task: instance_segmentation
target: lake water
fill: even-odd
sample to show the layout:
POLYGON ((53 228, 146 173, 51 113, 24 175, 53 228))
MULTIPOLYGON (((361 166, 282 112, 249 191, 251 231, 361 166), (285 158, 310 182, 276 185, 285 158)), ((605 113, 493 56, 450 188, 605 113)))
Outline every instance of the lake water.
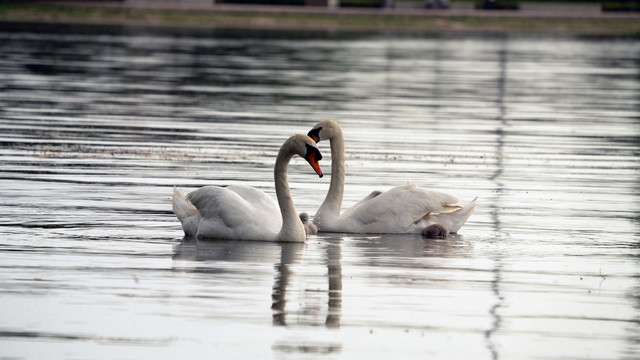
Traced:
MULTIPOLYGON (((640 41, 633 39, 511 36, 188 32, 129 28, 47 27, 1 24, 0 37, 0 359, 256 359, 427 359, 638 359, 640 353, 640 41), (182 241, 182 228, 170 209, 174 184, 188 191, 204 185, 249 184, 274 195, 271 170, 279 145, 292 133, 306 133, 317 121, 330 118, 341 122, 347 142, 346 208, 373 190, 411 183, 456 195, 464 204, 479 195, 477 209, 459 233, 445 240, 426 240, 418 236, 333 234, 310 236, 305 244, 182 241)), ((329 176, 319 179, 299 157, 290 166, 291 189, 298 210, 314 213, 328 190, 329 176)), ((320 143, 324 173, 330 175, 329 143, 320 143)))

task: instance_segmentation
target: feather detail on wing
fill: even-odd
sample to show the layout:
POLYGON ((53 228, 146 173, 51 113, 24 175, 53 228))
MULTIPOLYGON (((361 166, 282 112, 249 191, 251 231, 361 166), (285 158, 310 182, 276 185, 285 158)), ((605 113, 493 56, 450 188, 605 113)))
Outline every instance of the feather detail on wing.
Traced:
POLYGON ((350 208, 344 212, 341 216, 346 217, 351 216, 352 213, 359 207, 365 204, 372 199, 383 193, 383 192, 378 190, 374 190, 367 196, 355 204, 350 208))
MULTIPOLYGON (((241 197, 252 205, 256 210, 263 214, 271 213, 280 214, 280 208, 275 200, 264 192, 253 187, 242 185, 232 185, 225 188, 236 193, 241 197)), ((282 225, 280 216, 279 220, 278 229, 282 225)))
POLYGON ((240 186, 234 186, 226 188, 211 186, 205 186, 188 194, 187 199, 198 209, 202 222, 198 230, 199 236, 214 237, 222 239, 236 237, 240 234, 246 234, 247 239, 254 239, 257 234, 277 233, 282 225, 282 220, 279 207, 275 206, 275 212, 269 204, 269 196, 258 190, 240 186), (263 212, 266 207, 270 212, 263 212))
POLYGON ((450 204, 457 204, 457 199, 450 195, 433 191, 421 189, 412 184, 393 188, 372 198, 340 217, 340 222, 346 222, 355 229, 362 232, 405 232, 416 222, 428 214, 449 211, 454 207, 450 204))
POLYGON ((465 206, 458 206, 456 210, 437 213, 433 213, 426 215, 421 221, 422 226, 428 226, 432 224, 438 224, 445 227, 450 233, 456 233, 463 225, 473 212, 475 208, 477 197, 465 206))

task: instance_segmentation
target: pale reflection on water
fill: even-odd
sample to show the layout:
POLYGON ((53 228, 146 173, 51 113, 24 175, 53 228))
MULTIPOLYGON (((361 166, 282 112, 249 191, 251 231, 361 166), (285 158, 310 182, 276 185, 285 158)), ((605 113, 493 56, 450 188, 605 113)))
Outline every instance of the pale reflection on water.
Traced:
MULTIPOLYGON (((0 356, 8 358, 381 358, 568 358, 633 359, 640 353, 639 222, 639 139, 640 42, 634 39, 368 35, 188 33, 124 28, 44 27, 1 24, 0 45, 0 356), (446 240, 424 240, 419 237, 334 234, 309 237, 306 244, 182 241, 180 225, 171 212, 170 197, 173 184, 189 190, 206 184, 246 183, 273 194, 272 165, 280 143, 293 132, 304 132, 325 117, 341 121, 346 136, 348 173, 344 204, 346 208, 373 190, 410 183, 455 194, 464 203, 480 195, 476 212, 458 234, 446 240)), ((328 190, 328 178, 318 179, 303 161, 295 160, 289 170, 292 192, 299 210, 313 213, 328 190)), ((325 174, 331 172, 328 144, 321 144, 325 174)))

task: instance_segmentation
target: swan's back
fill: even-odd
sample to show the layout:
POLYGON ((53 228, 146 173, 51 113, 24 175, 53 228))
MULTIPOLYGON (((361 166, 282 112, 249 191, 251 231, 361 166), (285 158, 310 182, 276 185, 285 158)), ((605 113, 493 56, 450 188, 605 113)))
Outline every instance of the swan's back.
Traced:
POLYGON ((342 228, 351 228, 359 232, 382 233, 395 233, 418 232, 413 229, 421 219, 429 213, 446 211, 450 206, 458 201, 454 196, 438 192, 418 188, 414 185, 396 187, 372 197, 365 202, 345 212, 339 219, 337 223, 342 228))
POLYGON ((270 204, 275 202, 262 192, 253 188, 242 186, 236 186, 225 188, 213 186, 206 186, 192 192, 187 196, 187 200, 191 202, 198 211, 199 215, 199 222, 196 236, 200 238, 261 240, 273 237, 280 231, 282 220, 277 204, 274 209, 270 204))

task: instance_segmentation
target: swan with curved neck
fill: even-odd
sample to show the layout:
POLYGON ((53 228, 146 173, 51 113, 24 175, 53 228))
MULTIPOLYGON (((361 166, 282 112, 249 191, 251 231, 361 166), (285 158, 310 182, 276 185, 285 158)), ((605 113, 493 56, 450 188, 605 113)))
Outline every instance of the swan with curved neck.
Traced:
POLYGON ((305 229, 296 212, 289 186, 287 172, 289 162, 295 154, 305 158, 319 176, 323 175, 318 163, 322 157, 314 141, 305 135, 298 134, 291 137, 281 146, 274 167, 274 181, 277 200, 277 204, 264 192, 249 186, 235 185, 226 187, 206 186, 185 195, 182 190, 174 187, 173 210, 180 221, 187 237, 233 240, 280 241, 287 242, 304 242, 306 238, 305 229))
POLYGON ((345 172, 345 149, 344 138, 341 127, 336 121, 326 120, 316 124, 308 134, 314 141, 329 140, 331 149, 332 165, 331 180, 329 190, 322 204, 315 215, 313 221, 320 232, 371 233, 421 233, 428 225, 439 224, 450 233, 456 233, 475 209, 475 199, 469 204, 465 206, 456 205, 458 201, 455 197, 443 193, 422 189, 414 185, 401 186, 393 188, 385 192, 375 191, 341 214, 342 199, 344 194, 345 172))

